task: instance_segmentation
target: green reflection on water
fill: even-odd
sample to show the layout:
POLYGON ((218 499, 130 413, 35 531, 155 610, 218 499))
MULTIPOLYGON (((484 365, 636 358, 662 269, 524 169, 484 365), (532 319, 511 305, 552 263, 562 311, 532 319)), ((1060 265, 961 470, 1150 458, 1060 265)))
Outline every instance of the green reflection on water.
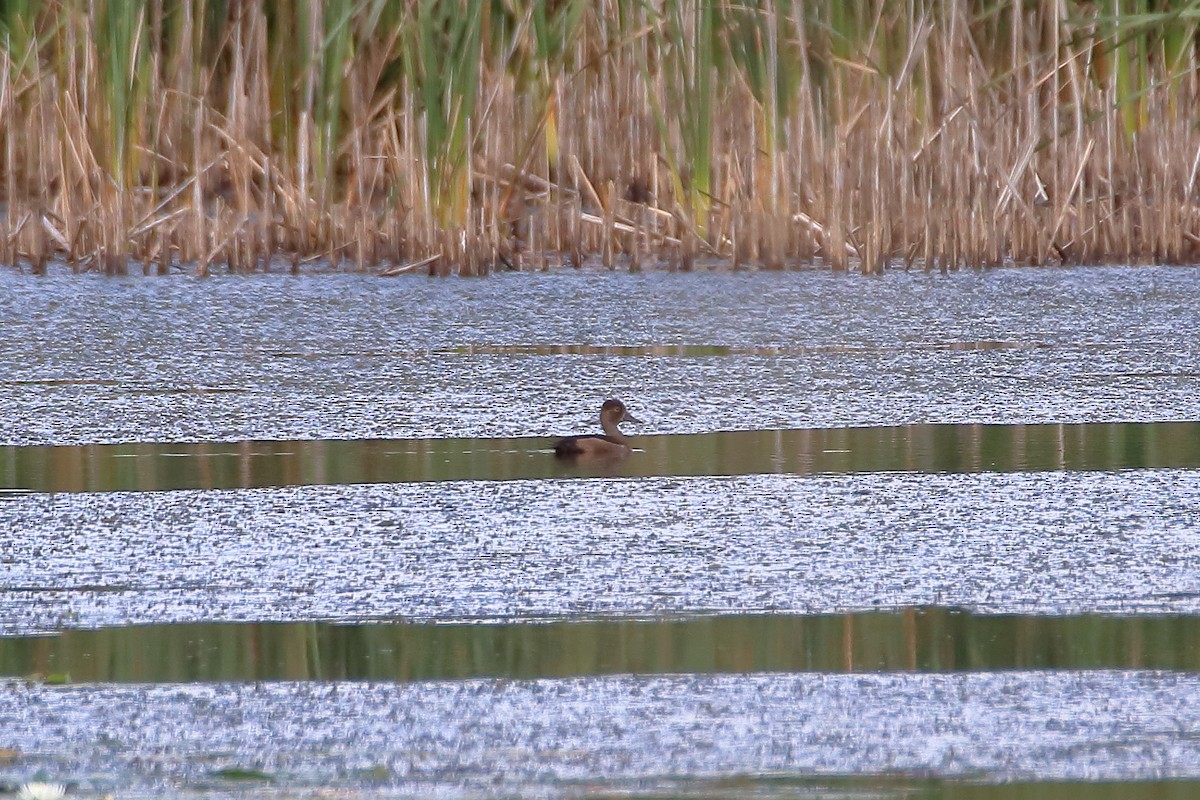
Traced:
POLYGON ((1158 781, 1154 782, 1060 783, 1019 783, 999 785, 975 785, 950 782, 923 787, 923 791, 909 796, 914 799, 925 798, 932 800, 1130 800, 1187 800, 1200 797, 1200 781, 1158 781))
POLYGON ((766 797, 805 800, 1192 800, 1200 796, 1200 781, 1090 782, 1009 782, 1001 784, 975 783, 963 780, 915 779, 902 776, 805 778, 747 776, 741 779, 687 782, 687 790, 674 795, 660 792, 641 794, 634 792, 618 795, 628 800, 644 797, 659 800, 672 797, 766 797))
POLYGON ((1200 468, 1200 422, 1016 425, 918 425, 891 427, 733 431, 706 434, 635 437, 636 454, 618 463, 574 464, 557 462, 548 451, 554 440, 537 438, 499 439, 331 440, 174 444, 138 444, 0 448, 0 488, 52 492, 227 488, 320 484, 381 483, 416 481, 533 479, 588 475, 661 476, 834 473, 876 471, 952 472, 1200 468))
POLYGON ((51 636, 0 638, 0 675, 17 676, 69 673, 73 681, 175 682, 273 680, 372 680, 405 681, 486 677, 537 678, 620 674, 785 672, 986 671, 1009 669, 1161 669, 1200 672, 1200 617, 982 616, 948 609, 920 608, 888 612, 809 616, 762 615, 656 620, 605 620, 491 624, 432 624, 376 623, 340 625, 322 623, 153 625, 85 631, 67 630, 51 636))

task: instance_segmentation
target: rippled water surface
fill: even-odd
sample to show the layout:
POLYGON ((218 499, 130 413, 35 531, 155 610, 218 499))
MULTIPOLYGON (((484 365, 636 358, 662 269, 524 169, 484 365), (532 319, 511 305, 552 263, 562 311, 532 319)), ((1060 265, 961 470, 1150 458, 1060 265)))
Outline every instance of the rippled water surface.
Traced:
MULTIPOLYGON (((622 789, 741 796, 736 782, 721 790, 719 781, 739 777, 747 792, 771 788, 772 781, 865 774, 1008 780, 1145 780, 1194 774, 1200 758, 1200 739, 1180 734, 1200 728, 1200 679, 1167 672, 1084 672, 1055 674, 827 675, 670 676, 518 681, 474 680, 412 684, 314 683, 227 684, 139 687, 14 687, 0 695, 7 740, 36 751, 36 762, 53 773, 90 776, 138 774, 135 788, 213 784, 231 773, 297 785, 402 783, 412 794, 499 796, 559 794, 605 796, 622 789), (91 729, 101 745, 82 749, 45 746, 91 729), (154 753, 152 772, 141 760, 154 753)), ((102 776, 85 784, 96 791, 108 788, 102 776)), ((797 788, 784 796, 812 796, 797 788)), ((910 791, 883 795, 911 798, 910 791)))
POLYGON ((820 613, 942 604, 995 613, 1200 612, 1200 528, 1200 471, 1166 470, 1100 473, 864 474, 838 476, 419 483, 242 490, 83 494, 27 494, 0 503, 8 590, 0 593, 0 628, 14 633, 137 622, 360 620, 378 618, 421 620, 545 618, 748 612, 820 613))
POLYGON ((0 444, 283 439, 542 436, 588 428, 603 397, 624 397, 645 422, 644 434, 946 422, 1064 422, 1200 420, 1200 270, 1182 268, 1096 269, 890 274, 881 279, 823 273, 613 274, 571 273, 498 275, 488 280, 381 279, 356 275, 149 280, 64 277, 40 279, 0 272, 0 406, 7 411, 0 444))
POLYGON ((194 279, 36 278, 0 273, 0 793, 31 779, 65 782, 80 797, 405 797, 1190 798, 1200 789, 1200 269, 1140 268, 893 274, 877 279, 826 274, 508 274, 485 280, 382 279, 355 275, 194 279), (621 396, 639 418, 631 457, 616 462, 561 464, 549 452, 555 434, 593 431, 601 399, 621 396))

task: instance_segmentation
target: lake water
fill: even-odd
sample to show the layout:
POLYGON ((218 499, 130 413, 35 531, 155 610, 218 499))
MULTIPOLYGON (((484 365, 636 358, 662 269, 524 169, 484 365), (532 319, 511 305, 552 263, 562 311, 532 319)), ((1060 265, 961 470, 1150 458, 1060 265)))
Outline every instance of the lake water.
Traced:
POLYGON ((0 791, 34 778, 68 783, 79 796, 336 797, 1190 797, 1200 791, 1200 343, 1200 270, 1148 267, 847 276, 823 273, 509 274, 482 280, 382 279, 356 275, 135 279, 0 277, 0 677, 0 791), (549 454, 554 435, 593 431, 600 401, 620 396, 644 424, 627 426, 637 450, 618 463, 563 465, 549 454))

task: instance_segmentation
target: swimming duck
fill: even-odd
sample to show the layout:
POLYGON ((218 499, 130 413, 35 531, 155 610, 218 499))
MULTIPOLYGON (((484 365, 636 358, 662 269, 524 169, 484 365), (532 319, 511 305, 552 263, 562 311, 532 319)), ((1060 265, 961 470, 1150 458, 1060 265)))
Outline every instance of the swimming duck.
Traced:
POLYGON ((619 424, 623 422, 641 422, 630 414, 622 402, 615 399, 608 399, 603 403, 600 413, 600 421, 604 434, 575 436, 563 439, 556 444, 554 449, 556 457, 562 458, 591 457, 616 458, 625 456, 632 452, 628 439, 619 429, 619 424))

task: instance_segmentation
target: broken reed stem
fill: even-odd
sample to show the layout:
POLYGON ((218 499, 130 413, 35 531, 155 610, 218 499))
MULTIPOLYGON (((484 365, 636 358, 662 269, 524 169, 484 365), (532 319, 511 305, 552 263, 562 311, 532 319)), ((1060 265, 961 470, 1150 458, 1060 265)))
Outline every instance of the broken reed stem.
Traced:
POLYGON ((82 269, 124 272, 128 259, 160 274, 179 264, 201 275, 218 265, 238 272, 326 261, 388 271, 475 274, 593 260, 609 267, 691 266, 704 258, 769 268, 815 262, 839 270, 881 271, 893 265, 945 269, 1006 263, 1200 261, 1200 82, 1192 17, 1117 16, 1070 0, 1011 3, 862 0, 826 5, 795 3, 732 4, 715 0, 509 3, 482 13, 468 0, 444 3, 436 19, 418 18, 418 4, 349 5, 251 2, 228 5, 223 20, 193 1, 113 5, 103 14, 80 0, 64 0, 57 11, 13 12, 0 22, 0 259, 40 270, 52 258, 82 269))

